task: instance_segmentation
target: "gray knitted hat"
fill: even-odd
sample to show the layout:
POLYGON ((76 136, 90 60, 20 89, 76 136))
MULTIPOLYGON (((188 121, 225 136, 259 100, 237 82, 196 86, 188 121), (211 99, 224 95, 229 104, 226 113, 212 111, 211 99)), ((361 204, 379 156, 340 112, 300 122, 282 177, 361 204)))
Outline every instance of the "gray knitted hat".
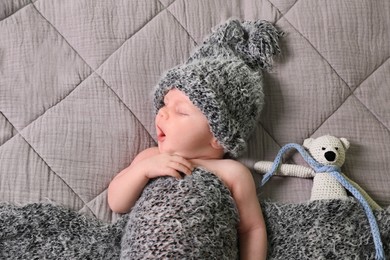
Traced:
POLYGON ((262 70, 268 70, 272 68, 273 56, 280 53, 278 39, 283 34, 267 21, 245 22, 240 22, 236 20, 231 20, 226 23, 215 28, 212 34, 196 49, 187 62, 170 70, 162 77, 155 91, 154 102, 156 113, 163 105, 163 98, 170 89, 177 88, 186 94, 195 106, 199 108, 208 120, 211 131, 227 153, 234 158, 238 156, 246 149, 246 142, 255 127, 264 103, 262 70))

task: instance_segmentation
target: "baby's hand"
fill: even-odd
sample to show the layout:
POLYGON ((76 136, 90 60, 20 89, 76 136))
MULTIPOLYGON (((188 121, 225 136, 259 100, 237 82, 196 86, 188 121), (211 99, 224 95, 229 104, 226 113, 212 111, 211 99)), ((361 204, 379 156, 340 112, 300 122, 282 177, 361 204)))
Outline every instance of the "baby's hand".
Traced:
POLYGON ((189 175, 192 173, 193 168, 192 163, 179 155, 162 153, 148 158, 142 161, 143 166, 148 169, 145 174, 147 178, 152 179, 157 177, 166 176, 171 176, 177 179, 181 179, 182 177, 179 172, 189 175))

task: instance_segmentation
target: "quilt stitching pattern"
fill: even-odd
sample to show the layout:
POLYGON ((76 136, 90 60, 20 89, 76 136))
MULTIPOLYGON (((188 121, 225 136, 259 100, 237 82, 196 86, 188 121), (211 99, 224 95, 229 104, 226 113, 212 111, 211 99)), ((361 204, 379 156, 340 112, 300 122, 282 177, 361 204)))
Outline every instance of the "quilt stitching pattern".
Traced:
MULTIPOLYGON (((69 95, 79 87, 77 86, 79 86, 90 76, 88 76, 77 85, 64 97, 51 107, 53 107, 57 105, 66 99, 68 95, 69 95)), ((94 72, 95 73, 104 81, 104 80, 98 72, 96 72, 100 69, 98 68, 95 70, 93 70, 91 66, 81 57, 83 56, 78 55, 90 68, 92 72, 90 74, 91 76, 94 72)), ((55 29, 57 28, 49 22, 39 10, 35 8, 35 9, 50 25, 52 27, 55 29)), ((43 114, 38 116, 37 118, 30 122, 30 124, 32 123, 40 117, 49 110, 52 108, 48 108, 43 114)), ((112 53, 113 54, 122 47, 124 43, 130 39, 131 37, 125 41, 117 50, 112 53)), ((130 108, 124 102, 124 104, 129 110, 133 115, 135 117, 136 117, 132 112, 130 108)), ((61 33, 57 31, 57 32, 66 42, 66 39, 61 33)), ((120 98, 119 97, 113 89, 106 83, 107 85, 111 90, 113 92, 117 95, 120 100, 120 98)), ((72 45, 67 42, 67 43, 77 54, 77 50, 75 50, 72 46, 72 45)), ((106 60, 110 58, 112 56, 108 56, 106 60)), ((27 5, 23 7, 21 8, 23 8, 27 6, 27 5)), ((105 63, 103 62, 101 65, 102 65, 105 63)), ((34 7, 35 7, 33 3, 32 3, 34 7)), ((147 131, 146 129, 145 127, 145 131, 147 131)), ((19 8, 18 12, 20 10, 19 8)), ((26 128, 28 126, 27 124, 26 128)))
MULTIPOLYGON (((76 195, 78 199, 80 199, 84 204, 87 208, 90 201, 84 201, 60 175, 53 170, 45 160, 23 136, 20 132, 24 129, 19 132, 6 117, 2 114, 6 119, 24 140, 31 148, 34 153, 44 162, 53 174, 63 182, 72 193, 76 195)), ((40 115, 23 128, 26 128, 35 121, 43 116, 47 112, 52 108, 56 106, 62 102, 74 91, 83 83, 84 79, 76 86, 65 96, 55 104, 51 107, 47 109, 44 113, 40 115)), ((54 28, 61 37, 66 41, 66 38, 58 31, 54 25, 49 22, 39 10, 35 6, 33 1, 31 4, 34 8, 50 26, 54 28)), ((109 85, 105 83, 108 88, 112 91, 125 106, 129 111, 138 121, 142 125, 138 118, 134 115, 132 111, 123 101, 109 85)), ((4 19, 2 21, 8 18, 27 6, 27 4, 12 14, 8 16, 4 19)), ((95 73, 101 77, 96 71, 94 71, 90 65, 88 65, 92 71, 90 75, 95 73)), ((130 39, 131 37, 125 41, 117 50, 112 53, 113 54, 122 47, 124 43, 130 39)), ((142 126, 144 130, 148 133, 151 139, 153 139, 150 134, 144 126, 142 126)), ((77 51, 67 42, 67 43, 77 54, 77 51)), ((83 56, 78 55, 87 65, 88 63, 81 57, 83 56)), ((97 198, 101 193, 96 196, 97 198)), ((110 55, 106 60, 110 58, 110 55)), ((92 212, 94 211, 89 208, 92 212)), ((103 62, 101 65, 105 64, 103 62)), ((105 79, 101 78, 103 81, 105 79)), ((87 78, 90 76, 86 77, 87 78)))
MULTIPOLYGON (((158 1, 159 4, 165 8, 162 11, 166 10, 180 25, 192 40, 196 43, 196 42, 189 32, 183 25, 176 17, 173 13, 168 10, 169 6, 170 6, 176 2, 177 0, 171 2, 168 6, 164 6, 159 0, 158 1)), ((48 19, 38 10, 34 4, 34 3, 38 1, 33 1, 31 0, 30 2, 32 6, 34 6, 35 10, 41 15, 50 26, 54 28, 61 37, 66 41, 67 41, 65 37, 61 34, 53 24, 52 25, 48 19)), ((105 61, 103 61, 99 67, 95 70, 84 60, 82 56, 78 54, 79 57, 89 66, 91 70, 91 74, 96 73, 104 80, 97 72, 102 65, 103 65, 105 61)), ((61 102, 66 99, 66 97, 78 87, 85 79, 84 79, 62 99, 58 101, 58 103, 53 105, 53 107, 60 103, 61 102)), ((117 51, 130 39, 138 32, 135 32, 131 37, 124 41, 122 45, 115 51, 109 56, 105 59, 107 60, 117 51)), ((12 14, 2 20, 9 18, 8 17, 13 15, 22 9, 29 5, 30 4, 26 4, 26 5, 22 7, 12 14)), ((77 53, 78 53, 76 49, 68 42, 66 43, 77 53)), ((30 124, 40 117, 47 111, 51 108, 48 108, 43 114, 39 116, 31 122, 30 123, 30 124)), ((290 8, 287 12, 291 10, 295 5, 298 1, 296 1, 290 8)), ((135 116, 132 112, 130 108, 125 104, 125 105, 134 116, 135 116)), ((107 86, 117 95, 113 89, 108 85, 107 86)), ((266 1, 270 2, 271 4, 273 3, 268 0, 266 1)), ((138 29, 142 31, 142 28, 138 29)), ((147 131, 146 127, 145 129, 144 127, 145 131, 147 131)), ((285 12, 282 17, 286 14, 285 12)), ((156 16, 159 14, 157 12, 156 16)))
MULTIPOLYGON (((354 96, 354 92, 358 89, 365 80, 369 79, 370 76, 388 61, 390 57, 388 58, 381 64, 376 68, 359 83, 356 88, 352 89, 352 87, 348 85, 348 83, 339 75, 337 71, 321 53, 301 32, 295 28, 293 24, 289 22, 287 18, 285 17, 287 13, 293 9, 299 1, 300 0, 298 0, 290 7, 286 13, 282 14, 282 15, 278 20, 282 19, 282 18, 286 20, 289 24, 301 37, 305 39, 318 54, 329 66, 332 69, 351 91, 350 95, 348 95, 340 105, 339 107, 341 107, 350 96, 354 96)), ((390 133, 390 129, 386 127, 380 119, 358 98, 355 96, 360 102, 373 116, 376 120, 386 128, 390 133)), ((266 0, 269 2, 281 13, 279 9, 275 6, 273 4, 270 0, 266 0)), ((321 126, 320 124, 311 135, 317 131, 321 126)), ((334 110, 334 111, 328 118, 332 116, 338 109, 338 108, 334 110)), ((325 119, 323 123, 326 121, 325 119)))
MULTIPOLYGON (((22 9, 30 5, 31 4, 34 8, 51 27, 55 29, 58 34, 66 41, 67 41, 65 36, 60 33, 56 27, 38 10, 34 4, 34 2, 38 1, 30 1, 30 4, 27 4, 22 7, 13 13, 3 19, 2 21, 6 19, 20 11, 22 9)), ((104 80, 97 72, 101 66, 106 62, 104 60, 101 65, 95 70, 88 64, 72 45, 68 42, 67 43, 78 55, 89 67, 91 70, 90 76, 91 75, 95 73, 98 75, 104 80)), ((64 97, 55 104, 51 107, 53 107, 65 100, 67 96, 71 94, 74 90, 76 90, 79 85, 81 85, 84 80, 89 77, 88 75, 87 77, 83 80, 77 85, 64 97)), ((122 45, 109 56, 105 59, 107 60, 114 54, 129 40, 135 35, 138 31, 137 31, 129 38, 124 41, 122 45)), ((190 34, 176 18, 172 13, 167 10, 178 22, 180 25, 186 32, 193 41, 196 42, 190 34)), ((50 109, 49 107, 42 115, 40 115, 35 119, 30 122, 30 124, 32 123, 50 109)), ((165 7, 159 0, 160 5, 164 7, 163 11, 169 7, 169 6, 165 7)), ((132 112, 130 108, 124 103, 131 113, 136 117, 132 112)), ((119 97, 111 87, 107 84, 108 87, 119 97)), ((142 28, 138 29, 142 31, 142 28)), ((146 127, 144 131, 147 131, 146 127)), ((173 1, 170 5, 174 3, 173 1)), ((159 14, 158 12, 156 16, 159 14)))
POLYGON ((184 30, 192 41, 196 44, 198 44, 194 38, 190 33, 184 26, 171 11, 170 12, 167 6, 166 10, 178 23, 184 30))
MULTIPOLYGON (((93 208, 87 205, 95 199, 87 201, 81 198, 69 183, 62 178, 60 174, 56 173, 34 147, 23 135, 23 131, 36 121, 44 117, 47 112, 56 107, 63 102, 86 82, 92 75, 96 75, 112 93, 127 110, 136 121, 139 129, 145 132, 150 140, 154 140, 150 131, 141 118, 134 112, 132 108, 123 98, 124 93, 110 85, 106 80, 100 69, 121 50, 129 47, 125 45, 136 35, 146 30, 147 25, 163 12, 165 12, 173 18, 192 42, 197 43, 190 31, 169 9, 177 0, 173 1, 166 5, 159 0, 154 1, 159 6, 159 10, 155 12, 153 16, 127 38, 98 65, 95 70, 79 52, 58 29, 36 6, 37 1, 31 1, 3 18, 0 23, 3 23, 28 6, 32 5, 42 18, 63 40, 66 44, 77 56, 82 62, 86 64, 89 70, 86 76, 80 78, 80 82, 76 85, 66 94, 54 104, 46 109, 46 110, 31 121, 21 129, 17 129, 12 122, 12 118, 10 118, 0 110, 0 115, 9 123, 16 133, 3 143, 3 145, 19 134, 30 147, 33 152, 39 157, 55 176, 61 180, 73 194, 75 194, 91 212, 96 213, 93 208)), ((300 36, 318 55, 318 59, 333 71, 335 75, 349 91, 343 98, 341 102, 334 107, 333 111, 321 120, 320 125, 312 126, 312 130, 308 135, 312 135, 321 129, 326 122, 339 112, 340 108, 344 106, 347 100, 353 97, 367 110, 378 123, 385 128, 388 135, 390 130, 380 117, 372 108, 368 106, 362 98, 355 94, 360 89, 364 82, 370 81, 376 71, 389 62, 389 56, 385 60, 364 77, 356 86, 351 86, 343 77, 337 69, 327 57, 323 55, 322 51, 313 44, 310 39, 303 34, 286 16, 288 14, 300 8, 299 4, 300 0, 296 1, 283 13, 273 1, 265 0, 269 3, 278 11, 280 15, 276 21, 276 23, 286 22, 296 34, 300 36)), ((265 126, 259 122, 259 126, 263 128, 272 142, 280 146, 282 141, 265 126)), ((106 190, 98 192, 95 197, 96 198, 103 194, 106 190)))
MULTIPOLYGON (((177 19, 167 8, 175 2, 170 3, 170 5, 166 7, 159 1, 158 1, 178 22, 180 25, 186 32, 192 40, 196 43, 196 42, 189 32, 177 19)), ((327 58, 323 57, 319 50, 317 49, 312 45, 311 45, 317 52, 321 57, 332 69, 336 74, 337 72, 332 66, 326 59, 327 58)), ((282 15, 278 20, 278 21, 283 18, 287 20, 288 21, 285 16, 299 1, 296 1, 288 10, 286 13, 282 14, 282 15)), ((351 88, 343 79, 340 75, 339 77, 352 91, 351 95, 360 85, 360 83, 353 91, 351 88)), ((55 29, 56 29, 42 14, 40 11, 35 8, 40 15, 55 29)), ((4 18, 3 20, 7 19, 10 16, 21 10, 21 9, 26 7, 28 5, 25 5, 12 14, 4 18)), ((309 40, 296 29, 294 28, 296 31, 298 33, 304 38, 311 44, 309 40)), ((131 37, 124 41, 122 45, 115 51, 111 54, 113 54, 122 47, 125 42, 129 40, 132 36, 131 37)), ((372 74, 382 66, 390 57, 385 61, 385 62, 375 69, 373 70, 372 74)), ((91 68, 92 72, 91 74, 96 72, 99 69, 93 70, 91 66, 87 65, 91 68)), ((76 51, 68 42, 68 44, 77 54, 77 49, 76 51)), ((72 91, 73 91, 84 81, 81 81, 80 84, 75 87, 72 91)), ((61 36, 62 37, 66 40, 66 39, 62 34, 57 31, 61 36)), ((370 77, 370 75, 368 75, 362 82, 370 77)), ((31 1, 31 4, 35 7, 34 3, 35 2, 31 1)), ((58 102, 59 103, 63 101, 66 97, 63 98, 63 99, 58 102)), ((272 1, 266 0, 269 2, 273 5, 272 1)), ((112 56, 108 56, 106 60, 110 58, 112 56)), ((294 27, 290 22, 289 24, 293 27, 294 27)), ((82 56, 79 55, 80 58, 83 59, 82 56)), ((87 64, 88 64, 84 59, 83 61, 87 64)), ((104 63, 104 62, 99 66, 101 67, 104 63)), ((131 112, 131 110, 129 107, 129 111, 131 112)), ((276 5, 274 7, 277 9, 276 5)), ((111 89, 111 90, 115 92, 115 91, 111 89)), ((139 29, 142 30, 142 28, 139 29)), ((280 10, 279 11, 281 14, 280 10)))
MULTIPOLYGON (((8 119, 0 110, 0 116, 4 118, 4 119, 12 128, 12 130, 17 132, 17 130, 8 119)), ((5 143, 11 139, 12 139, 12 136, 14 136, 13 133, 10 139, 3 141, 4 142, 0 145, 6 144, 5 143)))
POLYGON ((72 188, 60 175, 55 172, 45 160, 34 148, 25 138, 22 133, 18 131, 2 112, 0 112, 0 113, 7 121, 13 129, 18 133, 14 135, 14 136, 7 140, 4 144, 9 141, 15 136, 19 135, 25 142, 30 148, 43 162, 46 165, 56 178, 60 179, 64 184, 79 200, 83 201, 83 203, 86 204, 83 200, 72 188))
MULTIPOLYGON (((29 123, 29 125, 42 116, 53 107, 54 107, 63 101, 85 81, 88 77, 94 73, 96 73, 104 82, 104 80, 98 72, 99 68, 104 64, 104 62, 95 70, 93 70, 91 66, 81 57, 83 56, 78 55, 89 67, 92 71, 89 76, 88 76, 77 85, 65 96, 61 99, 55 104, 51 107, 47 109, 47 110, 29 123)), ((61 37, 66 41, 66 38, 57 30, 55 26, 50 23, 38 9, 34 6, 33 2, 31 2, 35 9, 45 20, 50 26, 54 28, 61 37)), ((111 87, 106 83, 106 84, 110 89, 124 104, 128 109, 133 116, 136 117, 128 106, 121 99, 111 87)), ((130 39, 133 35, 128 39, 126 40, 125 41, 117 50, 112 53, 112 55, 122 47, 124 43, 130 39)), ((77 50, 74 49, 68 41, 67 44, 78 54, 77 50)), ((25 5, 25 6, 18 10, 16 11, 20 11, 21 9, 26 7, 28 5, 25 5)), ((151 134, 149 133, 145 127, 144 126, 145 131, 147 131, 151 137, 151 134)), ((108 56, 106 60, 110 58, 112 56, 108 56)), ((6 20, 9 16, 5 18, 6 20)), ((1 114, 5 117, 3 113, 1 114)), ((12 14, 12 15, 16 13, 16 12, 12 14)), ((189 33, 188 35, 191 37, 189 33)), ((28 125, 24 127, 28 127, 28 125)), ((18 130, 15 128, 14 126, 15 130, 18 130)), ((9 121, 8 118, 7 121, 9 121)))
POLYGON ((25 138, 21 133, 20 135, 27 144, 38 157, 42 160, 45 165, 49 168, 50 172, 52 172, 54 176, 61 180, 68 189, 80 200, 85 204, 84 200, 76 193, 73 189, 60 175, 55 172, 45 160, 34 148, 25 138))
MULTIPOLYGON (((4 18, 0 20, 0 22, 6 19, 7 19, 13 15, 14 15, 22 9, 29 5, 28 1, 27 3, 26 3, 18 8, 17 10, 14 10, 14 12, 8 14, 7 16, 3 17, 4 18)), ((30 2, 31 4, 31 1, 30 2)))
MULTIPOLYGON (((25 138, 22 134, 18 132, 15 136, 19 135, 30 148, 42 161, 48 168, 53 174, 53 176, 54 176, 63 182, 63 183, 79 200, 83 201, 84 204, 86 204, 83 200, 72 188, 60 175, 55 172, 45 160, 34 148, 25 138)), ((15 131, 17 131, 17 129, 13 126, 11 122, 8 121, 15 131)), ((6 141, 8 141, 12 139, 13 137, 10 139, 6 141)), ((6 118, 5 115, 4 117, 6 118)))
MULTIPOLYGON (((137 31, 129 38, 124 41, 118 48, 101 63, 99 67, 95 70, 88 64, 72 45, 68 42, 67 43, 78 55, 88 66, 91 70, 92 71, 90 75, 88 76, 83 80, 66 96, 57 103, 56 105, 65 100, 68 95, 72 92, 76 90, 78 86, 80 86, 88 77, 94 73, 97 75, 104 81, 104 79, 98 72, 99 68, 113 55, 120 49, 122 48, 124 44, 134 36, 138 31, 142 30, 143 27, 137 31)), ((49 23, 51 27, 53 27, 62 38, 66 41, 67 41, 65 36, 60 33, 54 25, 50 23, 50 21, 36 8, 34 4, 33 5, 34 7, 37 12, 49 23)), ((121 101, 127 107, 129 111, 138 121, 142 125, 140 121, 128 106, 109 85, 105 82, 107 86, 121 101)), ((151 135, 147 129, 143 126, 145 131, 149 133, 150 137, 151 135)), ((162 5, 160 1, 158 1, 161 5, 162 5)), ((157 12, 156 16, 159 14, 157 12)))
MULTIPOLYGON (((83 201, 84 205, 88 207, 88 203, 91 201, 84 201, 61 176, 52 169, 45 160, 33 147, 23 136, 19 131, 18 132, 23 138, 26 142, 42 161, 47 165, 51 172, 53 172, 55 176, 59 178, 81 201, 83 201)), ((23 127, 26 128, 35 121, 43 116, 47 112, 52 108, 56 106, 62 102, 78 88, 89 76, 88 76, 77 85, 65 96, 55 104, 51 107, 47 109, 44 113, 40 115, 32 121, 27 126, 23 127)), ((125 106, 132 115, 136 118, 139 123, 143 128, 149 135, 151 139, 153 139, 151 135, 147 129, 143 126, 141 122, 127 105, 109 85, 105 82, 106 86, 112 91, 125 106)), ((54 28, 59 35, 66 41, 66 39, 56 28, 35 6, 33 2, 31 2, 35 9, 50 26, 54 28)), ((100 69, 93 70, 91 66, 84 60, 82 56, 78 54, 79 57, 89 66, 92 71, 90 75, 94 73, 100 77, 104 82, 104 79, 96 72, 100 69)), ((107 60, 127 42, 131 38, 138 32, 137 30, 131 37, 124 41, 122 45, 109 56, 105 59, 107 60)), ((76 53, 78 53, 71 44, 68 41, 67 43, 76 53)), ((103 62, 99 67, 100 67, 105 63, 103 62)), ((18 10, 19 11, 27 5, 18 10)), ((96 196, 97 198, 101 193, 96 196)), ((191 37, 190 34, 187 35, 191 37)), ((156 16, 159 14, 158 12, 156 16)), ((142 28, 139 29, 142 30, 142 28)), ((106 190, 102 191, 103 192, 106 190)))

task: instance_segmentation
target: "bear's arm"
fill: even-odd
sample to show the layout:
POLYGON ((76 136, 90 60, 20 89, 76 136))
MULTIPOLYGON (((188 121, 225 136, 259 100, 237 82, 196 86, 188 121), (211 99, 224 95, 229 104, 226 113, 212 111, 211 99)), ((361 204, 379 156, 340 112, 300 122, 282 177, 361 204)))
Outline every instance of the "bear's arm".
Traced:
MULTIPOLYGON (((315 174, 314 170, 308 167, 302 165, 286 164, 282 164, 278 169, 275 175, 280 176, 287 176, 303 178, 313 178, 315 174)), ((272 168, 273 162, 269 161, 259 161, 255 163, 254 168, 258 173, 264 174, 266 173, 272 168)))

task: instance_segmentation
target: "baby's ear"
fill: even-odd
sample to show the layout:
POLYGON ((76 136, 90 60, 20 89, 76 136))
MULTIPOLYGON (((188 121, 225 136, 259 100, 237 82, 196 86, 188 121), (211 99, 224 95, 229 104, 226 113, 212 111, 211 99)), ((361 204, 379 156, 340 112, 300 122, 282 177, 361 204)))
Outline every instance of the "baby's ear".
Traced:
POLYGON ((223 149, 222 144, 221 146, 219 142, 214 136, 211 141, 211 146, 215 149, 219 149, 217 150, 223 149))

